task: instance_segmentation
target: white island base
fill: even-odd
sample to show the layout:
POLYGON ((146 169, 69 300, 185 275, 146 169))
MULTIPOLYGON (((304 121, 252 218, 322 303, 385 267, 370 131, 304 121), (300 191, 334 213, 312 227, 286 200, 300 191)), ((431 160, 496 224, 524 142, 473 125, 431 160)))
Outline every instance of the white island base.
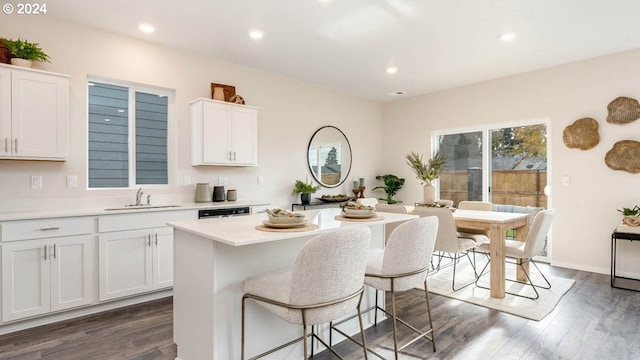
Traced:
MULTIPOLYGON (((369 226, 372 232, 371 248, 382 248, 384 243, 384 224, 412 219, 416 215, 379 213, 384 219, 366 222, 340 221, 334 219, 340 209, 323 209, 305 212, 309 221, 319 226, 318 230, 306 232, 265 232, 254 229, 266 219, 265 213, 239 217, 178 221, 168 224, 175 228, 174 238, 174 336, 179 360, 199 360, 214 359, 227 360, 240 359, 241 315, 241 303, 244 279, 249 276, 291 266, 303 245, 312 237, 321 232, 331 231, 344 226, 369 226)), ((301 327, 283 321, 252 301, 247 301, 246 354, 248 358, 301 336, 301 327)), ((302 355, 302 343, 266 357, 264 359, 300 359, 302 355)), ((362 305, 363 309, 373 305, 375 293, 372 289, 367 289, 362 305)), ((355 334, 359 331, 356 319, 341 326, 346 332, 355 334)), ((365 327, 373 325, 373 312, 364 318, 365 327)), ((334 333, 334 343, 343 339, 338 334, 334 333)), ((326 325, 321 331, 326 334, 326 325)))

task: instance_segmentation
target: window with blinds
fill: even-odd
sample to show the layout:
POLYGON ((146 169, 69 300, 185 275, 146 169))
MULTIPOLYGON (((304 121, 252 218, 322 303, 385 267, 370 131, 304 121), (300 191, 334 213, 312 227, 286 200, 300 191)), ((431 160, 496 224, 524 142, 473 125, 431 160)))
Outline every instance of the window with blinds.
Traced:
POLYGON ((89 81, 88 166, 89 188, 112 188, 133 187, 144 184, 159 185, 168 184, 168 107, 170 94, 165 94, 145 88, 125 86, 89 81))

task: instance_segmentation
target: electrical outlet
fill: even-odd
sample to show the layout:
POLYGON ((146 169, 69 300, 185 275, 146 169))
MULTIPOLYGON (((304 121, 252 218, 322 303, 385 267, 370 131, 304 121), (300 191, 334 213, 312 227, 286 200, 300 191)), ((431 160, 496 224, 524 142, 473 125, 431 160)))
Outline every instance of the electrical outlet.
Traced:
POLYGON ((218 185, 221 186, 227 186, 228 184, 228 179, 227 177, 219 176, 218 179, 218 185))
POLYGON ((77 188, 77 176, 73 175, 67 175, 66 180, 66 184, 67 188, 77 188))
POLYGON ((191 177, 189 176, 184 176, 183 179, 183 185, 190 185, 191 183, 191 177))
POLYGON ((31 188, 34 189, 41 189, 42 187, 42 176, 31 176, 31 188))
POLYGON ((264 176, 258 176, 257 181, 259 186, 260 185, 264 185, 264 176))

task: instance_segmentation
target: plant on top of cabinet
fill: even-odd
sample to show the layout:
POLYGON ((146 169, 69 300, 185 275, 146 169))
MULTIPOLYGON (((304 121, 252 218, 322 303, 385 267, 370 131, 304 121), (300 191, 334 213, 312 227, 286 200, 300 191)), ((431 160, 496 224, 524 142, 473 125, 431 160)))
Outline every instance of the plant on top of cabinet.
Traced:
POLYGON ((38 43, 32 43, 23 39, 19 38, 16 40, 2 38, 2 41, 9 50, 14 58, 11 59, 12 64, 27 67, 31 67, 31 62, 35 61, 38 62, 50 62, 50 56, 44 52, 38 43), (18 61, 16 62, 15 58, 25 60, 22 62, 18 61))

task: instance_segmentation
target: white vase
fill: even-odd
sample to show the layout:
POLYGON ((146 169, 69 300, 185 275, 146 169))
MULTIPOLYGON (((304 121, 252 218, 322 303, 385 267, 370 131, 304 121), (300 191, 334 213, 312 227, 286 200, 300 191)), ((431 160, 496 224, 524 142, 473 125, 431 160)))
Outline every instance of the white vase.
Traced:
POLYGON ((435 196, 436 188, 432 184, 428 183, 423 186, 423 191, 424 197, 423 202, 424 200, 424 204, 434 204, 435 202, 435 196))
POLYGON ((24 59, 18 58, 11 58, 11 64, 17 66, 31 68, 32 66, 32 61, 24 59))

